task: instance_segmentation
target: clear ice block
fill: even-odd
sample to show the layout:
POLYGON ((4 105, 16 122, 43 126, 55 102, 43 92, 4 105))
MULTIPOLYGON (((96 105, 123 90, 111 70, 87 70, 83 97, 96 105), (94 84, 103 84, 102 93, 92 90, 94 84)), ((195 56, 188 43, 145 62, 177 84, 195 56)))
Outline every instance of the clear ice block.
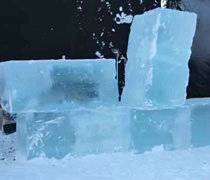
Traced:
POLYGON ((75 140, 75 134, 74 129, 71 124, 70 118, 69 117, 69 113, 65 112, 42 112, 37 113, 21 113, 17 114, 17 139, 18 151, 24 158, 31 159, 37 157, 44 156, 48 158, 52 158, 61 159, 63 158, 72 151, 75 140))
POLYGON ((102 105, 113 105, 117 102, 118 96, 117 83, 115 78, 116 74, 115 65, 115 60, 49 60, 45 61, 13 61, 0 63, 0 95, 3 107, 9 112, 34 112, 65 111, 79 106, 86 107, 96 107, 102 105))
POLYGON ((185 149, 191 147, 191 137, 190 108, 182 106, 184 107, 179 107, 167 109, 145 108, 143 109, 139 108, 135 108, 131 110, 131 138, 134 150, 138 152, 143 152, 148 150, 152 150, 156 146, 163 145, 166 150, 181 149, 185 149))
POLYGON ((188 63, 191 53, 191 48, 196 26, 196 15, 192 13, 178 11, 174 10, 157 8, 157 9, 147 12, 142 15, 135 16, 131 28, 128 46, 128 61, 126 67, 126 85, 122 97, 122 102, 127 105, 135 106, 152 105, 159 107, 164 107, 180 105, 184 103, 186 96, 186 88, 189 76, 188 63))
POLYGON ((191 119, 192 127, 191 125, 192 139, 192 145, 195 147, 205 146, 210 145, 210 98, 197 98, 193 99, 188 99, 185 104, 191 108, 191 119))
POLYGON ((120 152, 124 151, 128 151, 130 144, 130 125, 129 127, 130 119, 130 108, 101 108, 101 109, 81 111, 78 114, 77 112, 72 116, 73 126, 75 129, 76 137, 76 141, 74 147, 74 154, 82 155, 87 153, 91 154, 104 153, 111 153, 120 151, 120 152))
POLYGON ((54 158, 61 159, 68 155, 79 156, 89 154, 108 153, 128 151, 130 146, 130 132, 129 127, 130 113, 129 109, 123 108, 99 108, 95 109, 81 109, 65 112, 21 113, 17 115, 17 122, 18 150, 20 154, 28 159, 31 159, 35 157, 45 156, 49 158, 54 158))

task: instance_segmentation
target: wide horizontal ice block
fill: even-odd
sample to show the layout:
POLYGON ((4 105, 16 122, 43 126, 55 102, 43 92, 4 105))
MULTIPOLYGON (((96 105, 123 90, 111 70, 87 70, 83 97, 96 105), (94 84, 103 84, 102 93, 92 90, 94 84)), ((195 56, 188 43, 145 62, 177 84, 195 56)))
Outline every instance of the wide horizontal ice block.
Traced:
POLYGON ((169 150, 176 149, 183 149, 191 147, 191 136, 190 109, 187 107, 175 107, 177 108, 163 109, 149 108, 147 109, 135 108, 131 110, 131 138, 134 149, 138 152, 143 152, 147 150, 152 150, 156 146, 163 145, 165 149, 169 150))
POLYGON ((126 84, 122 98, 122 102, 127 105, 134 105, 136 106, 150 104, 160 107, 165 107, 173 105, 179 105, 184 103, 186 96, 186 87, 188 83, 189 72, 188 67, 188 63, 191 53, 191 48, 196 26, 196 14, 167 9, 159 9, 159 8, 145 13, 142 15, 135 16, 131 28, 128 46, 128 61, 126 67, 126 84))
POLYGON ((18 149, 21 154, 28 159, 39 157, 43 155, 49 158, 54 158, 61 159, 67 155, 81 156, 82 155, 104 153, 122 152, 133 150, 131 151, 142 152, 153 149, 155 146, 162 145, 168 150, 179 149, 185 149, 191 147, 191 131, 190 110, 190 106, 182 106, 168 109, 146 108, 148 109, 125 107, 109 107, 93 109, 84 109, 72 110, 64 112, 55 112, 21 113, 17 115, 17 121, 18 149))
POLYGON ((210 98, 205 99, 195 99, 187 100, 184 106, 180 106, 169 108, 156 108, 124 107, 120 106, 116 107, 102 107, 94 109, 81 108, 67 111, 53 112, 39 112, 17 113, 17 120, 18 149, 21 154, 29 159, 43 155, 49 158, 55 158, 60 159, 69 154, 76 156, 86 155, 86 154, 109 153, 121 151, 128 151, 133 150, 137 152, 142 152, 150 150, 157 146, 162 146, 167 150, 184 149, 201 146, 210 145, 210 133, 209 129, 210 125, 210 98))
POLYGON ((115 77, 116 75, 115 64, 114 60, 49 60, 45 61, 13 61, 0 63, 0 96, 4 109, 10 112, 19 112, 60 111, 69 110, 77 106, 92 107, 103 105, 112 105, 117 102, 118 96, 117 83, 115 77))
POLYGON ((29 113, 21 113, 17 115, 17 123, 18 149, 21 154, 28 159, 41 156, 43 155, 49 158, 55 158, 60 159, 69 154, 76 156, 101 153, 111 153, 121 151, 128 151, 130 144, 130 132, 129 119, 130 111, 126 108, 98 108, 96 109, 82 109, 65 112, 51 112, 29 113))
POLYGON ((192 137, 192 144, 194 147, 198 147, 203 146, 210 145, 210 98, 196 98, 194 99, 190 99, 186 100, 186 105, 190 107, 191 111, 191 117, 190 117, 192 125, 191 127, 192 137))

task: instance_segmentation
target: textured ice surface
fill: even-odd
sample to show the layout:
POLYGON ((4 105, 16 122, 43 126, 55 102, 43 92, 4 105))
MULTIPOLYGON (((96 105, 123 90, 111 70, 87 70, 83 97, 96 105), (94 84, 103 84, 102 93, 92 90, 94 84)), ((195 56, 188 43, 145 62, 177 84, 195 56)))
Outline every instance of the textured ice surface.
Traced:
POLYGON ((100 105, 112 105, 117 102, 118 95, 117 84, 115 79, 116 73, 114 60, 59 60, 55 61, 49 60, 51 61, 15 61, 0 63, 0 93, 2 102, 5 110, 9 112, 26 112, 53 111, 68 110, 78 106, 89 107, 94 107, 100 105))
POLYGON ((191 117, 190 117, 192 125, 191 127, 192 137, 192 144, 194 147, 198 147, 203 146, 210 145, 210 98, 197 98, 195 99, 190 99, 186 101, 186 105, 188 105, 191 109, 191 117))
POLYGON ((156 146, 164 145, 163 146, 166 150, 179 149, 185 149, 191 147, 191 131, 190 126, 191 128, 190 117, 190 109, 187 107, 176 107, 178 108, 164 109, 144 109, 136 108, 131 111, 131 138, 133 143, 134 149, 138 152, 143 152, 147 150, 152 150, 156 146))
POLYGON ((87 110, 75 112, 72 117, 72 123, 75 130, 76 137, 76 141, 74 147, 74 153, 79 155, 85 154, 110 153, 120 151, 128 151, 130 144, 130 109, 124 108, 104 108, 96 110, 87 110))
POLYGON ((70 123, 69 117, 69 113, 55 113, 49 112, 51 113, 35 113, 17 114, 17 126, 18 148, 21 154, 30 159, 30 158, 37 157, 45 153, 48 158, 54 157, 59 159, 62 158, 67 154, 70 153, 73 145, 75 141, 75 136, 74 131, 70 123))
POLYGON ((186 149, 193 147, 197 147, 210 145, 210 98, 202 99, 202 98, 187 100, 185 105, 169 108, 161 108, 121 107, 102 107, 94 109, 81 109, 59 112, 55 112, 21 113, 17 115, 17 130, 19 150, 23 156, 29 159, 43 155, 49 158, 54 158, 61 159, 70 154, 76 156, 91 154, 134 151, 141 152, 151 150, 158 146, 165 150, 186 149))
POLYGON ((186 95, 186 88, 189 76, 188 63, 191 53, 191 47, 196 25, 196 15, 192 13, 176 11, 177 10, 161 9, 156 9, 135 17, 132 24, 128 47, 128 62, 126 68, 126 84, 122 98, 123 104, 138 105, 152 104, 156 106, 160 106, 179 105, 184 103, 186 95))
POLYGON ((53 157, 59 159, 63 158, 68 154, 70 154, 78 156, 87 154, 108 153, 119 151, 128 151, 130 145, 129 116, 129 112, 126 108, 121 109, 115 108, 100 108, 95 110, 87 109, 65 112, 23 113, 17 115, 17 126, 18 146, 21 154, 29 159, 43 155, 49 158, 53 157))
POLYGON ((49 158, 54 158, 61 159, 69 154, 76 156, 91 154, 106 153, 135 151, 138 152, 143 152, 151 150, 157 146, 162 146, 165 150, 184 149, 190 148, 194 140, 191 134, 195 135, 200 131, 191 126, 191 121, 190 106, 182 106, 168 109, 146 108, 128 108, 124 107, 88 109, 81 109, 64 112, 23 113, 17 115, 17 130, 19 150, 23 156, 29 159, 43 155, 49 158))

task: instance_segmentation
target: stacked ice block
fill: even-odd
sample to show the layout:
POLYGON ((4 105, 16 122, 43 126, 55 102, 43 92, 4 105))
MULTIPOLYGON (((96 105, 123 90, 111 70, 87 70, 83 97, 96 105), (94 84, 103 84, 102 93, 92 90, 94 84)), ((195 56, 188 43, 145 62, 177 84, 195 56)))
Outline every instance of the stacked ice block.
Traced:
POLYGON ((190 121, 191 123, 191 143, 193 147, 198 147, 203 146, 210 145, 210 98, 198 98, 194 99, 188 99, 186 102, 186 106, 190 107, 191 111, 190 121))
POLYGON ((115 69, 115 64, 114 60, 49 60, 45 61, 13 61, 1 63, 0 70, 0 80, 1 86, 0 91, 2 104, 5 110, 15 113, 24 112, 29 112, 62 111, 69 110, 73 108, 84 107, 97 107, 101 105, 113 105, 117 103, 117 87, 115 78, 116 74, 115 69))
POLYGON ((27 113, 23 113, 19 114, 17 119, 18 125, 17 133, 18 132, 19 149, 20 153, 29 159, 43 155, 49 158, 55 158, 60 159, 69 154, 76 156, 86 155, 87 154, 110 153, 129 150, 130 143, 129 128, 129 114, 126 109, 102 107, 104 108, 71 110, 64 112, 49 112, 27 113))
POLYGON ((191 53, 191 48, 196 25, 196 15, 194 14, 165 9, 157 9, 140 16, 136 16, 132 24, 128 48, 128 62, 126 68, 126 84, 122 98, 122 103, 131 106, 138 106, 131 109, 131 138, 134 149, 138 152, 142 152, 146 150, 150 150, 156 146, 161 145, 166 149, 183 149, 191 146, 191 139, 190 108, 184 105, 186 97, 186 89, 189 76, 188 63, 191 53))
POLYGON ((191 48, 196 26, 196 16, 195 14, 166 9, 156 9, 135 17, 132 24, 128 47, 128 62, 126 66, 126 86, 122 98, 122 102, 127 105, 138 106, 152 105, 158 107, 166 107, 179 105, 184 103, 186 96, 186 87, 188 83, 189 74, 188 63, 191 53, 191 48))
POLYGON ((191 128, 190 117, 190 108, 179 106, 175 108, 167 108, 163 109, 159 108, 149 108, 145 109, 135 108, 131 111, 131 135, 133 143, 134 149, 138 152, 142 152, 153 149, 155 146, 159 146, 163 145, 164 149, 168 150, 179 149, 185 149, 191 147, 191 131, 190 126, 191 128))
MULTIPOLYGON (((9 62, 0 64, 0 93, 4 108, 10 112, 17 113, 17 129, 19 150, 25 157, 29 159, 43 155, 47 157, 60 159, 69 154, 78 156, 93 153, 110 153, 118 151, 128 151, 133 150, 139 152, 149 150, 158 145, 162 145, 166 149, 182 149, 190 147, 193 141, 197 147, 196 141, 200 141, 196 139, 199 128, 191 126, 191 117, 195 119, 193 124, 199 123, 197 119, 199 112, 193 105, 184 105, 188 78, 188 64, 193 37, 195 32, 196 14, 164 9, 156 9, 139 16, 135 16, 131 29, 128 51, 128 62, 126 68, 126 84, 121 103, 117 102, 118 94, 114 60, 101 60, 49 61, 9 62), (192 129, 196 131, 194 139, 192 129)), ((208 144, 207 138, 201 145, 208 144)), ((207 110, 203 117, 207 118, 208 114, 207 110)))
POLYGON ((1 99, 4 107, 8 112, 17 114, 17 128, 19 151, 23 155, 29 159, 44 155, 47 157, 62 158, 68 154, 81 155, 91 153, 123 151, 128 150, 129 145, 128 140, 129 136, 127 127, 129 127, 126 123, 129 119, 125 110, 115 108, 118 98, 118 92, 116 76, 115 60, 111 59, 109 60, 72 60, 28 61, 13 61, 0 64, 0 70, 1 74, 0 85, 1 99))

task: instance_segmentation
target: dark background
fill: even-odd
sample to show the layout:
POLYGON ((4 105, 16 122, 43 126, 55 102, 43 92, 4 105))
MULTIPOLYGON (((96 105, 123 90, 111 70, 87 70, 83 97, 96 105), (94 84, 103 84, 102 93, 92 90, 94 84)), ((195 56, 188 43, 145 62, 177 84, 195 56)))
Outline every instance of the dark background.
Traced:
MULTIPOLYGON (((77 59, 98 58, 97 51, 105 58, 117 58, 112 49, 118 49, 122 60, 126 59, 127 46, 130 29, 130 24, 118 24, 119 20, 115 15, 121 14, 120 7, 122 7, 124 14, 131 15, 141 14, 149 10, 160 6, 160 0, 144 0, 140 5, 139 0, 98 0, 92 1, 84 0, 0 0, 0 61, 15 60, 50 59, 61 59, 63 55, 71 59, 77 59)), ((188 97, 203 97, 210 96, 210 63, 200 63, 190 60, 190 78, 188 90, 188 97)), ((124 86, 124 60, 120 65, 119 76, 121 80, 119 86, 124 86)), ((169 0, 167 6, 170 8, 180 9, 179 4, 180 0, 169 0)))
POLYGON ((108 44, 113 41, 115 48, 120 48, 125 54, 130 25, 117 25, 114 18, 119 11, 119 7, 122 6, 124 11, 129 14, 137 14, 141 13, 147 9, 158 7, 160 4, 152 1, 145 1, 145 3, 141 5, 139 4, 139 0, 110 0, 102 1, 96 0, 94 1, 70 0, 1 0, 0 5, 0 16, 1 20, 0 27, 0 60, 3 61, 7 60, 52 59, 60 59, 64 54, 68 58, 98 58, 95 54, 96 51, 101 49, 101 53, 106 57, 114 57, 108 45, 102 48, 100 43, 104 41, 108 44), (105 33, 102 38, 100 35, 101 31, 105 33), (96 41, 96 38, 101 40, 98 45, 96 41), (93 32, 97 35, 94 40, 93 32), (113 27, 117 32, 112 32, 113 27), (110 12, 114 13, 111 16, 110 12))

